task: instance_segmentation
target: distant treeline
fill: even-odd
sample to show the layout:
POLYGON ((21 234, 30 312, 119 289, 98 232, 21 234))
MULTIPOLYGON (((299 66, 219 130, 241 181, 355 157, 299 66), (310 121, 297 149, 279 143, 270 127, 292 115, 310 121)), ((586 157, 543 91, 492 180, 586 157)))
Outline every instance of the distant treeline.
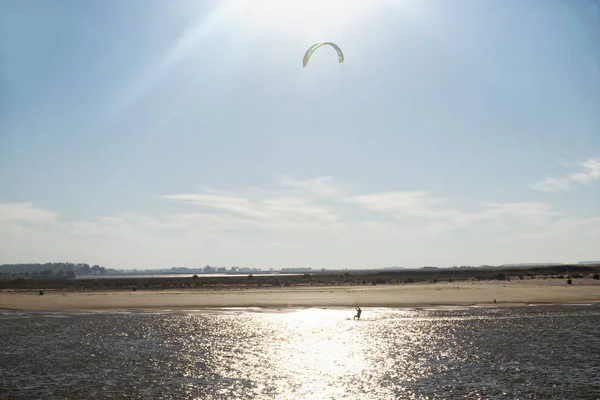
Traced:
MULTIPOLYGON (((450 268, 440 268, 426 267, 419 269, 402 269, 358 270, 344 271, 346 276, 351 275, 359 276, 370 275, 377 278, 398 279, 404 280, 408 278, 420 281, 427 278, 464 278, 468 277, 477 278, 486 278, 495 277, 500 280, 504 276, 510 275, 517 276, 521 275, 530 276, 567 274, 576 273, 589 273, 600 272, 600 264, 595 265, 591 264, 549 264, 534 266, 510 266, 493 267, 489 266, 477 267, 466 266, 450 268)), ((143 270, 127 270, 109 269, 99 265, 90 265, 86 263, 80 263, 58 262, 59 263, 36 263, 6 264, 0 265, 0 275, 40 277, 61 277, 72 278, 76 276, 137 274, 141 275, 162 274, 191 274, 222 273, 233 274, 242 273, 259 274, 267 271, 262 271, 255 268, 233 267, 229 268, 206 266, 202 268, 175 267, 167 269, 143 270)), ((328 270, 311 271, 311 275, 324 275, 340 273, 342 271, 328 270)), ((282 269, 281 272, 295 272, 282 269)))
POLYGON ((481 281, 490 280, 507 281, 515 279, 520 280, 547 278, 566 280, 565 284, 570 284, 574 280, 587 278, 600 279, 600 266, 578 266, 554 266, 530 268, 517 268, 503 269, 499 268, 445 269, 428 269, 380 272, 363 270, 359 272, 299 274, 261 275, 250 275, 233 274, 233 276, 204 276, 200 275, 173 277, 106 277, 95 279, 62 279, 58 277, 26 276, 12 276, 7 279, 0 279, 0 289, 15 289, 24 290, 53 289, 73 291, 136 290, 197 289, 223 288, 227 287, 234 288, 308 286, 367 285, 405 284, 418 283, 435 283, 474 280, 481 281))
POLYGON ((492 267, 470 268, 448 268, 432 269, 426 268, 418 270, 400 270, 376 272, 374 275, 382 277, 393 278, 412 278, 420 280, 425 277, 433 277, 439 279, 457 278, 494 279, 504 280, 507 276, 527 276, 525 277, 571 274, 580 274, 600 272, 600 265, 560 265, 553 264, 531 267, 492 267))
POLYGON ((233 266, 229 268, 206 265, 206 266, 200 268, 178 267, 174 267, 166 269, 139 270, 137 269, 120 271, 121 273, 134 274, 191 274, 214 273, 253 273, 266 272, 256 268, 241 267, 233 266))
POLYGON ((106 268, 99 265, 95 265, 91 266, 85 263, 78 263, 61 262, 57 263, 33 263, 11 264, 4 264, 0 265, 0 274, 18 274, 48 276, 86 275, 101 274, 107 274, 121 273, 121 271, 106 268))
POLYGON ((215 267, 207 265, 200 268, 174 267, 166 269, 141 270, 135 269, 122 270, 106 268, 99 265, 90 265, 86 263, 57 262, 58 263, 36 263, 4 264, 0 265, 0 274, 18 274, 38 276, 62 276, 68 273, 73 273, 77 276, 98 275, 109 274, 107 275, 130 274, 140 275, 163 274, 192 274, 215 273, 258 273, 263 272, 259 269, 233 266, 229 268, 223 267, 215 267))

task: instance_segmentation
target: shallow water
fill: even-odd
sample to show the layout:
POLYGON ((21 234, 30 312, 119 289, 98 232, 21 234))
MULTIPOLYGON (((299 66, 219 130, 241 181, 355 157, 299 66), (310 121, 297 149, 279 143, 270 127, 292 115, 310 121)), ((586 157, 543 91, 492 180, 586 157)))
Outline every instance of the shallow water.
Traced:
POLYGON ((303 275, 300 273, 278 273, 256 272, 252 273, 236 273, 232 274, 216 273, 212 274, 208 273, 201 273, 195 274, 191 273, 185 274, 125 274, 103 275, 79 275, 74 279, 83 280, 110 279, 139 279, 158 278, 162 279, 167 278, 191 278, 196 274, 200 279, 217 277, 222 278, 242 278, 250 276, 248 275, 264 276, 279 277, 286 278, 284 277, 303 275))
POLYGON ((236 399, 369 399, 527 398, 600 399, 600 305, 498 308, 408 309, 365 309, 361 321, 352 321, 353 310, 310 309, 262 312, 250 309, 237 309, 224 312, 143 313, 58 313, 0 312, 0 398, 23 399, 85 398, 236 399))

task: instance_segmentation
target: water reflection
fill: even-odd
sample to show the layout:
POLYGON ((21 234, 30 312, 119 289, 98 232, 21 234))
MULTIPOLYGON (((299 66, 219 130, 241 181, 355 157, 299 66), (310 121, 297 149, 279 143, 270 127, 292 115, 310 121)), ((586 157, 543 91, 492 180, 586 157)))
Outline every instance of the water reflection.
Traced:
POLYGON ((525 307, 510 309, 397 310, 367 309, 360 321, 353 321, 354 309, 309 309, 280 312, 251 312, 236 309, 221 313, 44 314, 3 313, 0 328, 2 343, 0 347, 0 398, 88 398, 319 399, 516 398, 593 398, 600 390, 597 372, 600 368, 600 308, 595 307, 525 307))
POLYGON ((324 310, 312 309, 289 314, 269 316, 268 320, 286 333, 277 340, 270 342, 270 346, 265 350, 274 366, 276 371, 280 371, 285 377, 285 386, 279 388, 277 395, 281 396, 286 392, 285 387, 292 387, 292 392, 286 398, 342 398, 349 393, 355 395, 364 391, 360 390, 361 383, 368 379, 372 368, 366 355, 372 350, 367 347, 363 337, 364 333, 357 321, 346 319, 350 311, 324 310))

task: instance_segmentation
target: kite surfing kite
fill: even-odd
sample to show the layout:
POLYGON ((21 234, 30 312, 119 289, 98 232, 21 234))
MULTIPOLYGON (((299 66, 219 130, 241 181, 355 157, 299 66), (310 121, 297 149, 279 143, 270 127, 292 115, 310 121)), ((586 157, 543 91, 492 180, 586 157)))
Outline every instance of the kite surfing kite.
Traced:
POLYGON ((336 51, 339 59, 339 63, 342 63, 344 60, 344 56, 341 50, 335 43, 329 42, 318 42, 310 47, 306 52, 304 56, 303 63, 303 67, 307 67, 306 66, 310 58, 315 51, 320 47, 326 45, 333 47, 336 51))

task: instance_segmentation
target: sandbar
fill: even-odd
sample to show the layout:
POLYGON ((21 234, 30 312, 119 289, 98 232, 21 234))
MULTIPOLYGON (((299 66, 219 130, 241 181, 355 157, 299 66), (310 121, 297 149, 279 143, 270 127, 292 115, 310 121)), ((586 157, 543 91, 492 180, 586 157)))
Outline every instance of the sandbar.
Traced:
POLYGON ((184 310, 243 307, 276 308, 299 307, 353 307, 358 302, 361 307, 387 307, 402 308, 448 306, 503 305, 600 303, 600 281, 591 279, 578 279, 568 286, 565 280, 549 279, 482 282, 475 281, 367 286, 309 286, 262 288, 235 288, 144 291, 67 292, 59 290, 46 290, 44 295, 39 295, 37 290, 23 291, 0 291, 0 309, 42 311, 163 310, 184 310))

